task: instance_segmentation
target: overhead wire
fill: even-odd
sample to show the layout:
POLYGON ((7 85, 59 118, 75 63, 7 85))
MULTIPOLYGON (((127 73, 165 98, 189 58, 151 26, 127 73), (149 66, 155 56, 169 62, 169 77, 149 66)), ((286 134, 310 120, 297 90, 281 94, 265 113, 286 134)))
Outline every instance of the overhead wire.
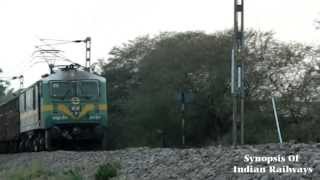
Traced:
MULTIPOLYGON (((19 77, 27 71, 29 71, 34 65, 42 63, 48 63, 46 64, 52 63, 49 61, 53 61, 51 62, 54 63, 57 61, 66 61, 70 63, 74 63, 73 61, 60 54, 61 55, 56 54, 64 51, 60 50, 58 50, 52 46, 55 45, 60 45, 64 44, 71 43, 71 41, 57 40, 54 41, 61 41, 61 43, 49 43, 36 46, 35 45, 36 50, 32 53, 31 58, 30 60, 19 65, 21 68, 18 69, 15 73, 11 72, 10 75, 2 76, 0 76, 0 80, 13 81, 11 80, 18 79, 15 77, 19 77), (51 49, 45 49, 42 47, 47 47, 51 49), (52 55, 48 55, 49 52, 52 55), (42 51, 47 51, 45 52, 40 52, 42 51), (42 58, 42 60, 38 59, 42 58)), ((45 41, 43 40, 45 39, 40 39, 41 42, 45 41)), ((49 40, 54 40, 52 39, 46 39, 49 40)), ((6 73, 4 74, 8 74, 10 73, 6 73)), ((3 74, 3 72, 0 73, 3 74)))
POLYGON ((39 45, 41 48, 41 46, 54 45, 59 45, 68 44, 72 42, 61 42, 59 43, 51 43, 39 45))
MULTIPOLYGON (((64 55, 64 51, 56 49, 54 46, 61 45, 63 45, 71 43, 79 43, 84 41, 82 40, 67 40, 49 39, 39 38, 40 41, 44 43, 46 41, 59 41, 56 43, 48 43, 42 44, 35 46, 36 50, 32 53, 31 58, 29 61, 23 64, 22 65, 23 68, 17 73, 13 73, 15 74, 19 74, 19 76, 27 71, 29 71, 33 66, 37 64, 44 63, 50 64, 51 63, 55 64, 57 60, 58 61, 63 61, 75 64, 79 64, 69 58, 68 58, 64 55), (49 54, 47 53, 50 52, 50 55, 46 56, 44 56, 44 54, 49 54), (43 54, 43 55, 37 55, 37 53, 43 54), (38 59, 42 58, 42 60, 38 59), (45 48, 47 47, 48 49, 45 48)), ((10 80, 10 78, 15 77, 19 77, 17 76, 3 76, 10 80)), ((1 75, 0 78, 1 80, 1 75)))
MULTIPOLYGON (((60 58, 66 61, 72 63, 76 63, 70 59, 66 57, 62 54, 57 54, 53 53, 55 54, 51 54, 57 58, 60 58)), ((46 50, 44 49, 43 49, 39 47, 37 47, 41 50, 46 50)), ((64 51, 59 51, 62 52, 64 51)))
POLYGON ((75 40, 65 40, 57 39, 43 38, 39 38, 40 41, 58 41, 67 42, 71 42, 75 40))
MULTIPOLYGON (((28 61, 24 61, 18 65, 17 64, 18 68, 17 71, 13 72, 11 70, 11 73, 6 73, 5 71, 5 74, 11 74, 9 75, 16 74, 22 74, 26 71, 30 69, 35 64, 39 64, 33 62, 40 57, 34 57, 34 54, 38 52, 36 52, 34 51, 31 56, 31 59, 28 61)), ((40 45, 38 46, 45 47, 50 47, 51 50, 57 50, 51 45, 55 45, 71 43, 73 41, 69 40, 64 40, 50 39, 38 38, 41 42, 48 41, 59 41, 62 43, 48 43, 40 45)), ((73 61, 69 59, 64 56, 62 56, 54 55, 54 57, 63 59, 68 62, 73 63, 73 61)), ((36 46, 36 48, 40 50, 41 48, 42 50, 44 49, 36 46)), ((60 50, 59 50, 57 51, 64 52, 60 50)))
MULTIPOLYGON (((76 63, 75 62, 61 54, 59 55, 61 56, 57 56, 55 53, 55 56, 60 57, 61 59, 61 57, 67 61, 72 63, 76 63)), ((47 44, 45 45, 53 49, 55 48, 52 46, 53 44, 47 44)), ((74 41, 67 41, 68 43, 77 42, 80 40, 76 40, 74 41)), ((46 39, 41 39, 39 40, 43 42, 45 40, 46 39)), ((62 40, 54 40, 57 41, 64 41, 62 40)), ((55 39, 50 39, 53 40, 55 39)), ((38 48, 40 48, 39 46, 38 48)))

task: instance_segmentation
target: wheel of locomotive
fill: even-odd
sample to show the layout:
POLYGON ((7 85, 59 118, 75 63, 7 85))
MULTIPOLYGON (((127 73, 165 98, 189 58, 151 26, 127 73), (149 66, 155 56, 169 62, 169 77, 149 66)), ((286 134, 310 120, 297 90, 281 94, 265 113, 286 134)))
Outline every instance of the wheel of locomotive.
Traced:
POLYGON ((23 152, 26 151, 25 148, 25 144, 24 139, 21 139, 19 142, 18 146, 18 150, 19 152, 23 152))
POLYGON ((33 138, 32 143, 32 149, 35 153, 36 152, 40 151, 40 147, 39 138, 37 137, 35 138, 33 138))
POLYGON ((45 139, 42 133, 39 138, 39 151, 44 151, 45 149, 45 139))
POLYGON ((25 148, 24 146, 25 151, 30 152, 33 150, 33 149, 32 145, 33 147, 32 140, 33 139, 28 139, 30 138, 26 139, 26 140, 24 144, 25 148))
POLYGON ((103 136, 101 142, 101 149, 103 150, 107 150, 108 146, 108 141, 107 130, 104 130, 103 136))
POLYGON ((50 151, 54 150, 53 149, 52 141, 50 133, 47 129, 45 132, 45 150, 50 151))

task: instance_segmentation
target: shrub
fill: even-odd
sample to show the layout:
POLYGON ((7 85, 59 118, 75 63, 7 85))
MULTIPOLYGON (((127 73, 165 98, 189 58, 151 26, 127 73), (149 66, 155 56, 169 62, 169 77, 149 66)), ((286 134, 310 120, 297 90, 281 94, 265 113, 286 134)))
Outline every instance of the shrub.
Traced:
POLYGON ((83 180, 83 177, 79 174, 78 170, 69 170, 65 172, 64 171, 64 175, 62 179, 71 180, 83 180))
POLYGON ((104 164, 99 166, 95 175, 95 179, 98 180, 108 180, 113 177, 116 177, 118 174, 118 169, 120 168, 120 164, 118 163, 106 163, 108 164, 104 164))

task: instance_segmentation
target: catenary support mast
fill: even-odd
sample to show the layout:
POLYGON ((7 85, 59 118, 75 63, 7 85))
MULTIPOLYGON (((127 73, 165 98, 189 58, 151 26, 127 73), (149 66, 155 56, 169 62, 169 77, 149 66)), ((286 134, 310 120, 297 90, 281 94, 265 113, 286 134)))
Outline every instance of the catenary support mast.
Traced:
POLYGON ((86 61, 85 66, 88 70, 90 73, 91 59, 91 39, 92 38, 88 37, 83 41, 86 43, 86 61))
POLYGON ((239 137, 238 129, 240 128, 240 144, 244 144, 244 94, 245 96, 244 89, 244 66, 243 57, 241 57, 241 52, 243 47, 244 25, 244 0, 234 0, 234 28, 233 43, 231 69, 231 92, 233 100, 233 121, 232 125, 233 135, 233 139, 232 143, 234 146, 238 144, 238 135, 239 137), (240 122, 240 127, 239 126, 240 122))

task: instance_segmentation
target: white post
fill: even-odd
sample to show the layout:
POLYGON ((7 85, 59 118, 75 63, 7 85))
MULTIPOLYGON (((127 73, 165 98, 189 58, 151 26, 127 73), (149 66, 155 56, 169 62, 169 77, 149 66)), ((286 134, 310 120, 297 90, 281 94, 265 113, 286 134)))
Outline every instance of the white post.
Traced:
POLYGON ((274 97, 272 97, 272 101, 274 113, 275 118, 277 127, 278 135, 280 143, 281 145, 283 143, 281 133, 279 124, 278 119, 276 108, 276 106, 275 102, 274 97))

